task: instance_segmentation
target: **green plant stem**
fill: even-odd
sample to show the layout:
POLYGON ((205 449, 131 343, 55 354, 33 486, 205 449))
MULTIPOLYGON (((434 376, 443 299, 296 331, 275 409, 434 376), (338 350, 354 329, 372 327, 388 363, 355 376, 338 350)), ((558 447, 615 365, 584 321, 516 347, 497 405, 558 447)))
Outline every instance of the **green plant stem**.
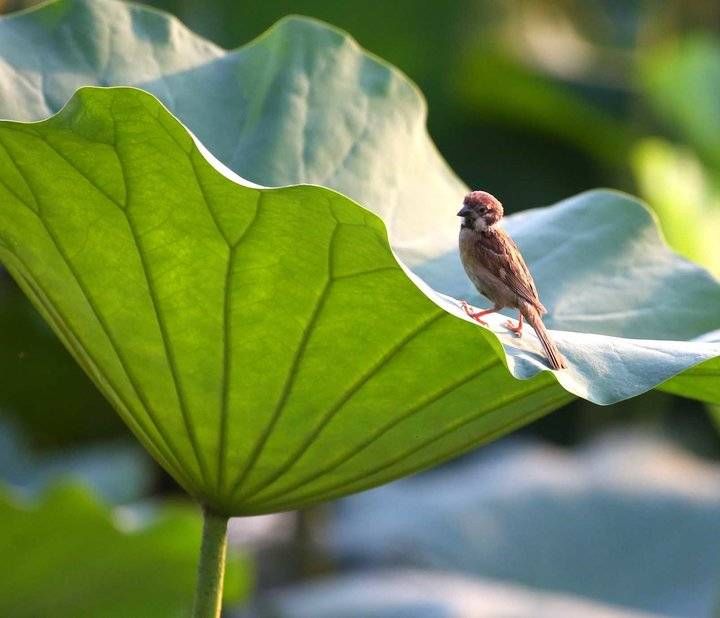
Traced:
POLYGON ((200 555, 193 613, 193 618, 219 618, 222 606, 223 583, 226 559, 228 517, 216 515, 203 508, 204 520, 201 551, 200 555))

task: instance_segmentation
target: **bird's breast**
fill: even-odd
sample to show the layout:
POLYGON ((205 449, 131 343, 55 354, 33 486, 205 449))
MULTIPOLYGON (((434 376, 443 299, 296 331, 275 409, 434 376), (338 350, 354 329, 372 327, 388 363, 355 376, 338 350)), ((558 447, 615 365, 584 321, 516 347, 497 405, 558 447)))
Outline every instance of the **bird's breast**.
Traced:
POLYGON ((517 306, 516 296, 498 276, 498 272, 494 272, 487 268, 479 255, 482 250, 481 243, 476 232, 466 229, 461 229, 459 237, 459 250, 462 263, 467 275, 478 291, 499 306, 517 306))
POLYGON ((482 293, 487 296, 489 278, 493 276, 483 265, 478 255, 477 234, 473 231, 466 228, 460 228, 459 245, 460 258, 467 275, 478 290, 482 293))

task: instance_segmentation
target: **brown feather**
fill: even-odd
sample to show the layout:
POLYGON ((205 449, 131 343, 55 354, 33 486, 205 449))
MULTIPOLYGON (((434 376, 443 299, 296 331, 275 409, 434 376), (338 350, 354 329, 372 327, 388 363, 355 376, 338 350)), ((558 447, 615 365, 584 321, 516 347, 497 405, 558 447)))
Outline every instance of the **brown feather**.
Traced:
POLYGON ((540 300, 534 281, 518 247, 506 232, 496 225, 503 216, 502 205, 491 195, 482 191, 475 191, 467 195, 458 216, 464 217, 459 239, 460 257, 466 272, 477 289, 492 301, 496 309, 510 307, 517 309, 535 331, 553 369, 560 369, 567 366, 564 357, 553 342, 543 324, 541 316, 547 312, 540 300))
POLYGON ((477 258, 489 271, 502 272, 501 279, 517 296, 536 307, 542 315, 547 312, 540 300, 535 284, 527 266, 517 246, 505 231, 494 226, 485 231, 477 233, 476 245, 477 251, 477 258))
POLYGON ((534 306, 527 304, 519 308, 522 314, 534 330, 544 350, 550 364, 553 369, 557 370, 567 367, 566 360, 552 340, 545 328, 539 313, 534 306))

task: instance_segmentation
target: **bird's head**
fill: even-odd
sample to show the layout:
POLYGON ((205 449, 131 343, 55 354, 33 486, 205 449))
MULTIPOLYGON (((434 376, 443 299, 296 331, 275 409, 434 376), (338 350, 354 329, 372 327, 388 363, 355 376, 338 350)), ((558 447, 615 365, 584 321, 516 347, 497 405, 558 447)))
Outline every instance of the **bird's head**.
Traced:
POLYGON ((483 231, 495 225, 503 216, 503 208, 501 203, 492 195, 484 191, 473 191, 465 196, 461 210, 456 215, 464 218, 463 226, 478 231, 483 231))

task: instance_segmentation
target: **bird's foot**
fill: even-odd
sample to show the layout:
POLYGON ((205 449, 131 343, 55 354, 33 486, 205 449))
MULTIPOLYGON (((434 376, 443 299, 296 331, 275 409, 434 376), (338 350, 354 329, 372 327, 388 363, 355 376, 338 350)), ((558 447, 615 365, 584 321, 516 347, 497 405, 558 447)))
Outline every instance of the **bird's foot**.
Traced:
POLYGON ((485 315, 489 312, 487 311, 481 311, 473 312, 470 308, 470 306, 464 299, 461 303, 461 307, 467 315, 481 325, 488 326, 487 322, 480 319, 480 316, 485 315))
POLYGON ((509 319, 502 325, 513 333, 515 337, 522 337, 522 332, 523 324, 521 320, 516 324, 511 320, 509 319))

